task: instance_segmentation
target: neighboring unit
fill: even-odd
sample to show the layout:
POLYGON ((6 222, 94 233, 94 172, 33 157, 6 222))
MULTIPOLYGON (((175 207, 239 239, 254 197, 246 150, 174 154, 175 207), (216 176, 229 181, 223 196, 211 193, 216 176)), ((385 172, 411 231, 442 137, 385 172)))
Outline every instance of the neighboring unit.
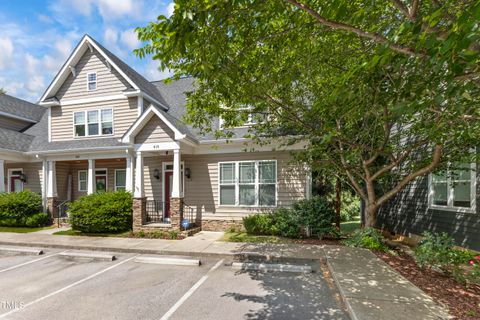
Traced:
POLYGON ((455 164, 447 172, 439 173, 433 173, 428 176, 422 177, 411 183, 391 200, 380 209, 377 220, 378 226, 403 235, 410 236, 420 235, 426 231, 437 233, 445 232, 453 237, 457 245, 480 251, 480 211, 478 207, 480 191, 479 175, 475 164, 455 164))
MULTIPOLYGON (((134 194, 134 229, 167 228, 179 228, 181 220, 185 218, 207 230, 220 230, 232 224, 238 224, 244 215, 281 206, 289 206, 295 201, 310 196, 309 172, 305 166, 291 163, 293 151, 300 146, 281 151, 272 151, 275 146, 257 146, 253 152, 246 152, 245 128, 234 129, 235 134, 230 143, 215 139, 214 135, 203 135, 180 120, 185 111, 186 93, 196 90, 193 78, 180 79, 168 85, 161 82, 151 83, 86 34, 76 47, 40 100, 39 106, 5 95, 0 95, 0 182, 0 191, 16 192, 25 188, 42 194, 45 208, 55 217, 60 204, 73 201, 84 195, 102 191, 127 190, 134 194)), ((219 120, 212 123, 213 129, 218 129, 219 120)))

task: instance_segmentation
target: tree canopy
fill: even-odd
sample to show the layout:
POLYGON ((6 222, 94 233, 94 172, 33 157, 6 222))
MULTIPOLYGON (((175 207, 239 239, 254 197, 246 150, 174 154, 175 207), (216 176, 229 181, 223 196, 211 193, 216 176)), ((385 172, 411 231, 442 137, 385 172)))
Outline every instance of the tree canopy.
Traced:
POLYGON ((177 0, 172 17, 159 16, 157 21, 137 30, 140 39, 146 42, 145 46, 135 52, 141 57, 152 54, 162 67, 174 70, 174 77, 191 76, 196 78, 197 90, 189 95, 186 120, 204 131, 211 131, 211 118, 222 117, 225 126, 216 132, 217 136, 229 136, 231 128, 245 123, 252 112, 259 122, 251 127, 251 137, 260 144, 282 137, 284 145, 304 140, 306 148, 296 156, 314 167, 327 168, 346 177, 350 185, 367 202, 367 225, 374 225, 377 209, 413 180, 452 160, 461 161, 461 157, 470 156, 468 150, 480 140, 480 112, 479 103, 480 75, 480 1, 454 0, 393 0, 387 1, 345 0, 314 1, 280 0, 271 1, 253 0, 177 0))

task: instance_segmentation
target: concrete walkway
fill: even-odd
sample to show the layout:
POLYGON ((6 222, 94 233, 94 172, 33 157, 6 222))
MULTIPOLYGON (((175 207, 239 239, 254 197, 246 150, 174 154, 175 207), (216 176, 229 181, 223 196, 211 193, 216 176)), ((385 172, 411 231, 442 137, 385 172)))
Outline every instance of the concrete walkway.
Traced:
POLYGON ((338 246, 322 246, 316 245, 237 243, 217 241, 223 236, 222 232, 201 232, 183 240, 143 239, 104 237, 65 236, 36 233, 19 234, 15 233, 0 233, 0 245, 11 245, 35 247, 45 247, 82 250, 92 250, 149 254, 190 255, 198 257, 207 256, 246 257, 250 258, 259 257, 267 260, 296 259, 313 259, 327 265, 332 277, 337 285, 344 301, 352 318, 356 320, 391 320, 403 320, 448 319, 448 314, 444 308, 434 303, 432 299, 411 283, 393 270, 381 260, 368 250, 338 246))

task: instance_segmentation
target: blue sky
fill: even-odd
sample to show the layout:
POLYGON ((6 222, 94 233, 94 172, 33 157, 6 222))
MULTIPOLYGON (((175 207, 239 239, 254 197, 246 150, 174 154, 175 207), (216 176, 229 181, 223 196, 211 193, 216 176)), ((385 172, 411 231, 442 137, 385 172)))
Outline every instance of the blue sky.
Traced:
POLYGON ((15 1, 0 1, 0 88, 4 88, 8 94, 33 102, 37 101, 83 35, 87 33, 94 38, 140 73, 150 80, 158 80, 168 77, 168 72, 158 71, 158 63, 148 58, 141 60, 134 55, 132 50, 140 46, 133 29, 139 26, 145 26, 161 14, 170 15, 174 9, 171 0, 28 0, 15 1))

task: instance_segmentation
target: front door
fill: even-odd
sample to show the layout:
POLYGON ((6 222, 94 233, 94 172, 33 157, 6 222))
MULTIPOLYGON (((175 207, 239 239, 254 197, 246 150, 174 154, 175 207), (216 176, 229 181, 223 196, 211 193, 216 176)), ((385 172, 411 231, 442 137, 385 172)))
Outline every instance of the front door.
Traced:
POLYGON ((96 191, 98 192, 102 192, 106 191, 106 176, 97 176, 95 177, 96 187, 96 191))
POLYGON ((173 177, 173 172, 169 171, 168 170, 165 174, 164 178, 165 184, 164 190, 165 208, 165 218, 170 218, 170 201, 172 189, 173 177))
POLYGON ((10 182, 10 192, 18 192, 22 191, 23 187, 23 184, 20 178, 21 177, 16 176, 12 176, 10 182))

